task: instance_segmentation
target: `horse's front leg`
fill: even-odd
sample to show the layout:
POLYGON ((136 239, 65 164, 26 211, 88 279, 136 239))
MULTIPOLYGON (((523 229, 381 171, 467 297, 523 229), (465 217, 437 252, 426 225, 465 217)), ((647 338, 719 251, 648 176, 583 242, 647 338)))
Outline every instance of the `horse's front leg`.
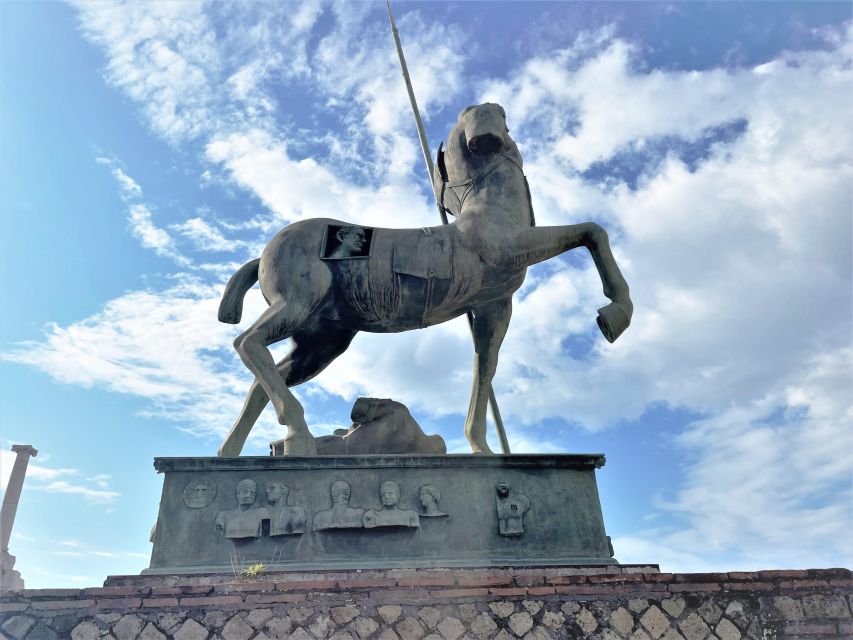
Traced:
POLYGON ((472 448, 472 453, 493 453, 486 442, 486 414, 490 388, 497 366, 499 349, 506 334, 512 311, 511 298, 494 302, 474 310, 473 336, 475 349, 474 374, 472 393, 465 425, 465 434, 472 448))
MULTIPOLYGON (((246 366, 254 375, 274 407, 280 424, 287 425, 288 432, 285 438, 285 449, 289 455, 316 455, 316 446, 304 418, 304 409, 296 398, 288 389, 285 380, 290 371, 278 369, 268 348, 270 344, 289 337, 293 332, 293 328, 305 320, 307 313, 298 314, 285 303, 280 301, 272 304, 250 328, 235 339, 234 346, 246 366)), ((254 399, 260 401, 260 395, 254 399)))
POLYGON ((509 266, 516 267, 533 265, 572 249, 584 246, 590 251, 602 282, 604 295, 613 302, 599 310, 598 325, 608 342, 614 342, 630 324, 633 308, 628 285, 621 273, 612 254, 607 233, 599 224, 589 222, 575 225, 530 228, 522 230, 506 249, 504 257, 509 266))

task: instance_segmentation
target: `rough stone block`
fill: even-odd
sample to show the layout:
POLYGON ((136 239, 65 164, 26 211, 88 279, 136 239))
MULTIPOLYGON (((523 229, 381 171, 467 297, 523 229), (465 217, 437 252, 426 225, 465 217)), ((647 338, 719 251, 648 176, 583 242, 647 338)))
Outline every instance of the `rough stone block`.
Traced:
POLYGON ((509 628, 516 636, 521 637, 529 631, 533 626, 533 620, 530 614, 526 610, 512 614, 509 618, 509 628))
POLYGON ((301 627, 297 627, 292 633, 289 637, 290 640, 314 640, 310 634, 305 628, 301 627))
POLYGON ((15 615, 6 620, 0 628, 14 640, 22 640, 30 629, 35 625, 36 621, 33 617, 25 615, 15 615))
POLYGON ((481 615, 477 616, 470 621, 469 626, 471 634, 480 640, 485 640, 497 631, 498 627, 494 621, 489 615, 482 613, 481 615))
POLYGON ((143 629, 137 638, 137 640, 166 640, 166 636, 152 623, 148 623, 143 629))
POLYGON ((682 620, 678 621, 678 626, 681 632, 684 636, 686 640, 704 640, 710 632, 710 628, 708 626, 699 614, 694 612, 682 620))
POLYGON ((99 626, 90 620, 84 620, 74 627, 71 632, 71 640, 97 640, 101 635, 99 626))
POLYGON ((682 597, 673 597, 663 600, 661 603, 661 607, 673 618, 677 618, 680 616, 686 605, 686 600, 682 597))
POLYGON ((709 625, 714 625, 719 621, 724 611, 715 603, 713 599, 706 599, 698 609, 698 612, 709 625))
POLYGON ((267 608, 262 608, 260 609, 254 609, 246 614, 246 621, 256 629, 260 629, 272 616, 272 610, 267 608))
MULTIPOLYGON (((38 623, 27 636, 28 640, 59 640, 59 637, 55 631, 48 626, 42 623, 38 623)), ((148 640, 147 638, 142 640, 148 640)))
POLYGON ((406 617, 399 623, 395 627, 397 634, 400 636, 401 640, 421 640, 425 634, 425 631, 422 625, 414 618, 410 617, 406 617))
POLYGON ((641 598, 634 598, 629 600, 628 604, 628 608, 633 612, 639 614, 649 607, 649 603, 647 599, 641 598))
POLYGON ((255 630, 238 614, 231 617, 222 629, 222 636, 231 640, 249 640, 255 634, 255 630))
POLYGON ((309 624, 308 629, 317 640, 324 640, 333 631, 334 627, 333 622, 329 616, 321 614, 317 616, 313 622, 309 624))
POLYGON ((428 629, 434 630, 441 618, 441 614, 439 610, 433 607, 423 607, 418 612, 418 616, 424 623, 428 629))
POLYGON ((141 631, 144 625, 143 620, 138 616, 134 614, 129 614, 122 617, 112 628, 112 634, 119 640, 135 640, 141 631))
POLYGON ((529 612, 531 616, 535 616, 542 608, 544 602, 540 600, 522 600, 522 606, 529 612))
POLYGON ((646 629, 653 640, 657 640, 665 632, 669 626, 669 621, 665 614, 655 605, 651 605, 641 617, 640 620, 641 625, 646 629))
POLYGON ((268 620, 264 628, 266 634, 270 637, 276 640, 284 640, 289 637, 292 626, 292 621, 290 617, 285 615, 286 616, 275 616, 268 620))
POLYGON ((358 616, 360 612, 358 607, 350 605, 332 608, 330 613, 332 618, 336 624, 341 625, 347 624, 358 616))
POLYGON ((642 627, 638 627, 628 638, 628 640, 651 640, 649 635, 642 627))
POLYGON ((358 635, 363 640, 375 632, 379 626, 377 622, 370 618, 362 617, 358 617, 353 624, 353 627, 358 635))
POLYGON ((724 617, 716 626, 714 630, 717 637, 721 640, 740 640, 742 634, 738 628, 731 621, 724 617))
POLYGON ((537 625, 530 631, 525 635, 523 640, 552 640, 552 637, 550 633, 540 625, 537 625))
POLYGON ((515 612, 515 603, 510 601, 499 601, 488 604, 493 613, 500 618, 506 618, 515 612))
POLYGON ((724 615, 736 625, 741 630, 747 629, 750 619, 749 614, 742 602, 734 600, 729 603, 724 612, 724 615))
POLYGON ((478 613, 476 605, 471 603, 464 603, 457 606, 460 616, 463 621, 467 621, 473 618, 478 613))
POLYGON ((778 614, 776 617, 788 620, 793 620, 802 619, 804 615, 803 607, 801 602, 787 595, 779 596, 773 598, 773 606, 778 614))
POLYGON ((301 624, 304 622, 312 615, 313 611, 310 607, 293 607, 288 610, 287 613, 289 617, 293 622, 297 624, 301 624))
POLYGON ((805 615, 810 618, 844 618, 850 615, 846 601, 844 597, 840 595, 809 595, 804 597, 802 602, 805 615))
POLYGON ((598 626, 595 616, 587 609, 583 608, 575 615, 575 620, 586 636, 592 634, 598 626))
POLYGON ((202 618, 202 624, 209 629, 213 629, 215 630, 220 628, 224 625, 228 618, 228 617, 224 612, 218 611, 207 611, 202 618))
POLYGON ((450 616, 441 621, 437 626, 439 633, 443 636, 445 640, 457 640, 465 631, 464 626, 460 620, 454 617, 450 616))
POLYGON ((623 607, 618 607, 610 616, 610 626, 619 634, 624 637, 628 636, 634 627, 634 619, 630 612, 623 607))
POLYGON ((395 633, 393 629, 389 627, 382 632, 379 636, 378 640, 399 640, 399 636, 395 633))
POLYGON ((174 640, 207 640, 209 633, 207 629, 194 619, 187 619, 184 622, 173 635, 174 640))
POLYGON ((382 619, 387 624, 393 624, 400 616, 402 612, 402 608, 398 605, 385 605, 377 608, 377 611, 382 619))
POLYGON ((560 612, 548 611, 547 610, 543 613, 541 621, 544 626, 555 631, 561 628, 565 622, 565 618, 564 614, 560 612))

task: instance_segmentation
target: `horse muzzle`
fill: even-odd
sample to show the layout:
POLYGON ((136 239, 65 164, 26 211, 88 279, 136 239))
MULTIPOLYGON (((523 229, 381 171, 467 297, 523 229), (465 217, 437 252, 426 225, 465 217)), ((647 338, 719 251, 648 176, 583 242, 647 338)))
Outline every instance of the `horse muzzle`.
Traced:
POLYGON ((468 147, 471 152, 477 155, 485 155, 498 152, 502 150, 504 142, 502 137, 496 135, 491 133, 484 133, 468 139, 468 147))

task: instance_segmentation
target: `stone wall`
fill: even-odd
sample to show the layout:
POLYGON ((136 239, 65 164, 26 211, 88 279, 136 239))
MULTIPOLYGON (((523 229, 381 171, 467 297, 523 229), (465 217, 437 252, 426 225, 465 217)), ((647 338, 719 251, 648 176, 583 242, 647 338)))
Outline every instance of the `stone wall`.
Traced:
POLYGON ((28 590, 0 595, 0 638, 19 640, 49 640, 54 638, 128 640, 258 640, 288 638, 299 640, 552 640, 589 637, 604 640, 769 640, 785 638, 853 638, 851 571, 844 569, 697 574, 661 574, 654 567, 621 566, 617 567, 467 570, 437 569, 262 574, 257 581, 236 580, 233 576, 130 576, 109 578, 104 588, 28 590))

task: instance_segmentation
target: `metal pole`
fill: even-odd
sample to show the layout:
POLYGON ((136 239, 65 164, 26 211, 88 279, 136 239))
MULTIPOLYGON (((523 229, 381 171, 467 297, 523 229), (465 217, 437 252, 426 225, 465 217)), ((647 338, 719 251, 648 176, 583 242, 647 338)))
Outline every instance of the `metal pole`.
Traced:
MULTIPOLYGON (((391 8, 390 0, 386 0, 389 19, 404 79, 416 125, 422 152, 435 202, 443 225, 447 225, 448 221, 446 213, 435 192, 434 173, 434 167, 430 150, 412 86, 400 39, 391 8)), ((510 453, 509 445, 507 440, 504 426, 493 389, 490 384, 489 389, 489 403, 498 436, 501 444, 502 451, 505 455, 510 453)), ((473 336, 474 324, 474 316, 470 310, 467 314, 468 324, 473 336)))

